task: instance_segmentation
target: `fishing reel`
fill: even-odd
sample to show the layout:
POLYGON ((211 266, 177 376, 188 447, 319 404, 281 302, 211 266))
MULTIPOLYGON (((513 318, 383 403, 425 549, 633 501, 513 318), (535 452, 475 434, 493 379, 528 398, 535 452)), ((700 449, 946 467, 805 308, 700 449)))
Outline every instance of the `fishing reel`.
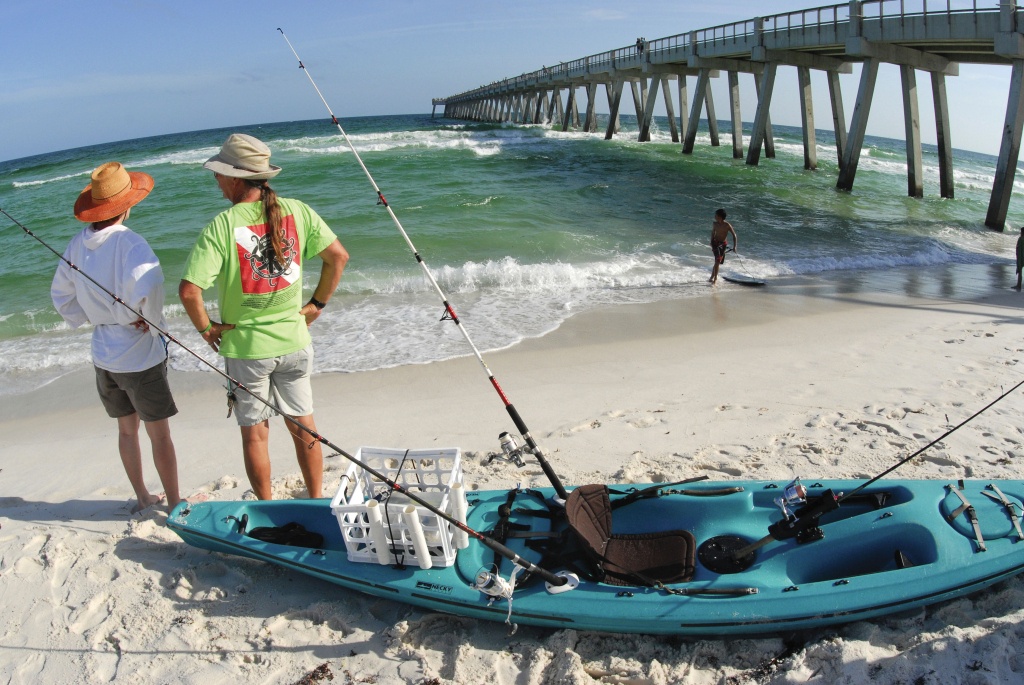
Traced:
POLYGON ((779 507, 785 520, 790 521, 794 519, 795 515, 789 508, 798 505, 803 505, 806 501, 807 491, 800 481, 798 476, 783 489, 783 494, 772 501, 779 507))
POLYGON ((509 582, 496 573, 486 568, 481 568, 478 572, 471 586, 479 591, 492 598, 500 598, 511 599, 514 589, 514 582, 509 582))
POLYGON ((517 631, 518 625, 511 621, 513 594, 515 590, 517 575, 523 569, 517 564, 510 573, 508 580, 501 577, 496 567, 481 567, 478 571, 473 582, 470 587, 476 589, 487 597, 489 606, 499 599, 507 600, 508 611, 505 623, 510 626, 509 636, 513 635, 517 631))
POLYGON ((499 436, 499 442, 502 452, 501 454, 492 454, 488 462, 499 456, 512 463, 520 469, 526 464, 523 459, 523 455, 533 453, 527 445, 520 446, 512 435, 507 432, 502 432, 499 436))
POLYGON ((785 487, 782 495, 774 500, 783 512, 783 519, 769 526, 769 535, 776 540, 794 538, 801 544, 822 539, 825 535, 818 524, 822 515, 839 508, 839 496, 829 489, 809 502, 806 489, 797 478, 785 487), (789 506, 801 505, 793 512, 789 511, 789 506))

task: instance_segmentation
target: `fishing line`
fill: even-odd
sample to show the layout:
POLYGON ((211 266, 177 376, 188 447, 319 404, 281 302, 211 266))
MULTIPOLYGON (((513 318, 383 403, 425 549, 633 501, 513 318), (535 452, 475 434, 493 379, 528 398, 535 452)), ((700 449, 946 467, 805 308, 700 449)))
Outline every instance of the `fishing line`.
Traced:
POLYGON ((1008 396, 1024 385, 1024 379, 1000 395, 984 407, 968 417, 926 445, 898 462, 889 468, 870 479, 852 491, 839 497, 838 501, 840 502, 854 495, 913 459, 943 440, 1008 396))
POLYGON ((444 293, 438 284, 399 220, 385 198, 344 129, 341 125, 313 78, 282 29, 278 27, 279 31, 315 90, 331 117, 331 121, 341 134, 377 195, 377 203, 384 207, 444 305, 445 315, 442 320, 449 319, 455 323, 473 352, 499 396, 516 427, 537 459, 542 469, 554 488, 559 499, 564 502, 568 495, 557 475, 547 461, 523 420, 504 392, 455 312, 444 293))
POLYGON ((187 352, 228 381, 233 388, 239 389, 278 413, 289 423, 307 434, 315 441, 325 445, 389 486, 393 490, 399 492, 451 524, 518 566, 538 575, 553 586, 562 586, 567 580, 533 564, 502 544, 474 530, 464 523, 406 489, 399 483, 352 456, 317 432, 303 425, 299 421, 283 412, 276 406, 256 393, 187 346, 170 333, 129 305, 123 299, 100 283, 69 260, 0 206, 0 213, 45 247, 75 272, 137 316, 152 328, 187 352))

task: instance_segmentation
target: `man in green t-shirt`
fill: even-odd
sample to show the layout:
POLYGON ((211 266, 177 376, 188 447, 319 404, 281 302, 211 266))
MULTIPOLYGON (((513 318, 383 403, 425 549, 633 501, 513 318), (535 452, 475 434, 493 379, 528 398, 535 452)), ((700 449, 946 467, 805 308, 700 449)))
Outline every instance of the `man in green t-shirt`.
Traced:
MULTIPOLYGON (((205 341, 225 358, 227 375, 272 404, 273 408, 244 391, 234 393, 236 418, 241 430, 245 469, 258 499, 270 499, 269 418, 280 411, 315 433, 311 385, 313 351, 308 328, 318 317, 338 285, 349 256, 333 232, 315 212, 301 201, 278 197, 267 182, 282 170, 270 163, 270 150, 263 142, 245 134, 231 134, 218 153, 203 165, 212 172, 224 196, 232 205, 204 228, 188 258, 178 294, 191 320, 205 341), (319 281, 309 300, 303 303, 302 280, 304 266, 313 256, 322 259, 319 281), (217 285, 221 322, 214 322, 206 312, 202 291, 217 285)), ((320 442, 289 423, 298 461, 310 498, 321 498, 323 464, 320 442)))

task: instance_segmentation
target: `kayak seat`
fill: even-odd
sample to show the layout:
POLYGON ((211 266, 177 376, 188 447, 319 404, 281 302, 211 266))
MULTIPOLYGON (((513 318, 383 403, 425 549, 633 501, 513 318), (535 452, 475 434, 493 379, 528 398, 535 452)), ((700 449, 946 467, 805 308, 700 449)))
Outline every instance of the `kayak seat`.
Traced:
POLYGON ((624 586, 652 586, 657 583, 672 584, 691 580, 695 571, 695 558, 696 542, 691 532, 683 530, 674 530, 646 533, 612 534, 612 509, 607 487, 602 484, 591 484, 578 487, 570 493, 566 502, 565 511, 568 525, 582 545, 591 561, 597 566, 599 580, 608 584, 624 586))

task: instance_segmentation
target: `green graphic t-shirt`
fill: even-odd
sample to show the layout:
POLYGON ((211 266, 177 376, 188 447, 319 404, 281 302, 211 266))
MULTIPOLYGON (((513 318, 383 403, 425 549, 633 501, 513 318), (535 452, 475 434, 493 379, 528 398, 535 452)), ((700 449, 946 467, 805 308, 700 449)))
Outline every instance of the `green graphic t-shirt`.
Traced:
POLYGON ((220 313, 223 322, 235 324, 235 328, 224 332, 220 349, 221 356, 244 359, 262 359, 289 354, 304 348, 311 342, 304 317, 298 312, 303 305, 302 278, 304 265, 330 245, 337 237, 316 212, 302 202, 279 197, 285 232, 284 259, 274 261, 272 244, 265 225, 260 202, 236 204, 216 217, 202 232, 188 258, 182 278, 205 290, 216 284, 218 289, 220 313), (287 265, 281 269, 277 262, 287 265))

